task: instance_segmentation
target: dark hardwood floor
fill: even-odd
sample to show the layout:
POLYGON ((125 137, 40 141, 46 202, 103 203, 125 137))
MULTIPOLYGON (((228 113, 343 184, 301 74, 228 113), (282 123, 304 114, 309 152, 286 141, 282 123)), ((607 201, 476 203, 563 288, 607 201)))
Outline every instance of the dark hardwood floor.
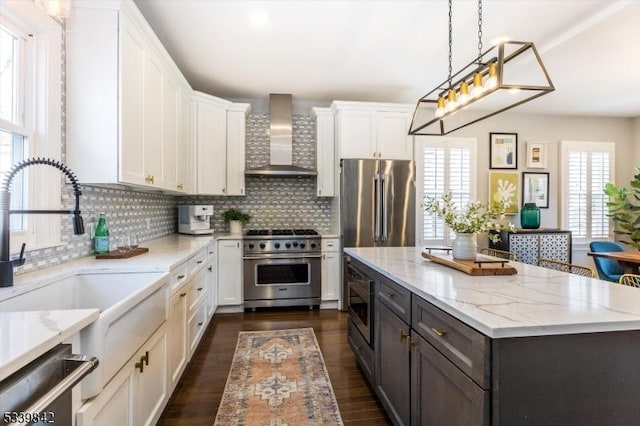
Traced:
POLYGON ((347 314, 334 310, 313 310, 303 309, 291 309, 263 310, 234 314, 216 314, 166 407, 158 424, 164 426, 182 426, 213 425, 231 364, 239 331, 248 330, 267 330, 306 327, 313 328, 325 361, 344 424, 349 425, 391 425, 373 392, 366 383, 347 341, 347 314))

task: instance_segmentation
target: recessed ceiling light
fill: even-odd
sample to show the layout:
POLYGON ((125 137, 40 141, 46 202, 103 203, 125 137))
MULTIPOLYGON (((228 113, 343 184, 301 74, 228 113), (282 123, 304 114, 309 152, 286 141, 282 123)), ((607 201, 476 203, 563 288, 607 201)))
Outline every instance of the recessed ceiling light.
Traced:
POLYGON ((261 8, 250 9, 247 13, 247 17, 249 22, 253 27, 260 28, 265 27, 269 21, 270 18, 268 13, 265 9, 261 8))

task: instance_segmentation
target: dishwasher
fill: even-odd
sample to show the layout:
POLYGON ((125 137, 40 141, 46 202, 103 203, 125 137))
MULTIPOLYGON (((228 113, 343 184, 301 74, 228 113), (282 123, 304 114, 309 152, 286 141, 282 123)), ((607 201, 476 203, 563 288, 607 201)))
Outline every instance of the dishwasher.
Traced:
POLYGON ((67 426, 73 425, 72 400, 71 389, 96 368, 99 362, 96 357, 72 354, 71 344, 60 344, 8 377, 0 383, 0 424, 19 425, 42 425, 51 424, 67 426))

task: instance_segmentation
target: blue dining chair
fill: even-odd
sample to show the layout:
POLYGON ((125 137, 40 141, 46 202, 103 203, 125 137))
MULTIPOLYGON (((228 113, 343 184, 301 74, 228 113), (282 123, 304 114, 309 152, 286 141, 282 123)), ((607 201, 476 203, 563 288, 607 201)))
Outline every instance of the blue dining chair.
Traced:
MULTIPOLYGON (((625 272, 624 270, 617 260, 609 259, 602 257, 593 256, 593 260, 600 279, 618 283, 620 278, 625 272)), ((590 243, 590 248, 591 252, 612 252, 625 251, 622 245, 616 242, 610 241, 594 241, 590 243)))

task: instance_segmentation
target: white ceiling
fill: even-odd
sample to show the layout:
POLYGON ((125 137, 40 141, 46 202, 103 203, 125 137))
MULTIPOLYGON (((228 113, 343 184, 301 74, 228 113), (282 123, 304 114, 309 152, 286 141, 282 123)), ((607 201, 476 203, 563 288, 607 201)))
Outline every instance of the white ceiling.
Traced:
MULTIPOLYGON (((134 0, 194 89, 231 99, 266 99, 269 93, 292 93, 297 101, 355 100, 412 103, 446 79, 448 68, 447 2, 443 0, 417 1, 244 1, 208 0, 134 0), (262 27, 249 23, 251 14, 269 17, 262 27)), ((580 115, 627 117, 640 117, 640 0, 484 0, 483 5, 483 41, 485 50, 495 38, 506 36, 513 40, 534 42, 556 88, 555 92, 518 107, 518 111, 580 115)), ((453 4, 453 72, 472 61, 477 54, 477 1, 455 0, 453 4)))

